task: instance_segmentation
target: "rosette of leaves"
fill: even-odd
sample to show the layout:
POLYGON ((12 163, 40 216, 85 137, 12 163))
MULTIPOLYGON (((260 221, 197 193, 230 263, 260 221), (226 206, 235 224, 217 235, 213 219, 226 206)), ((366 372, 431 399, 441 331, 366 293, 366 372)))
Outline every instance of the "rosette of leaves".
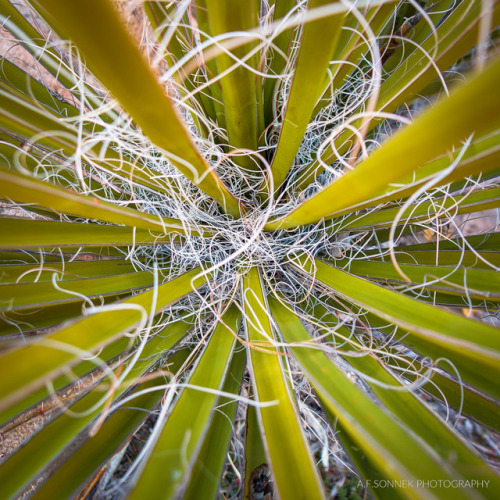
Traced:
POLYGON ((488 462, 454 427, 461 414, 492 432, 499 431, 500 334, 494 322, 500 296, 498 232, 464 233, 463 220, 499 206, 500 112, 500 62, 492 42, 500 15, 499 2, 439 0, 435 2, 250 0, 145 1, 142 12, 149 25, 139 44, 110 0, 30 0, 31 17, 14 0, 0 2, 1 20, 6 31, 60 83, 58 92, 48 88, 47 76, 28 76, 7 53, 0 76, 0 235, 1 374, 0 409, 4 445, 19 428, 26 432, 4 454, 0 472, 2 499, 28 492, 35 498, 126 496, 133 498, 211 498, 243 494, 250 498, 323 498, 328 494, 319 473, 330 465, 333 439, 339 441, 363 481, 386 480, 387 488, 372 491, 383 498, 494 498, 500 481, 488 462), (133 463, 119 473, 116 468, 133 435, 145 440, 133 463))

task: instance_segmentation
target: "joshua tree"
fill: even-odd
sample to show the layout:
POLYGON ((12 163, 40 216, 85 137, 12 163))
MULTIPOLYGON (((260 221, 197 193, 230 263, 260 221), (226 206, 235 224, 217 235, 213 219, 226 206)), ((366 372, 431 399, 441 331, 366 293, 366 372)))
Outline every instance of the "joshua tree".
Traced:
POLYGON ((461 421, 490 439, 499 429, 500 334, 497 325, 500 254, 497 227, 475 230, 467 220, 499 206, 500 112, 500 60, 494 48, 500 9, 498 1, 286 0, 188 0, 139 2, 145 30, 134 37, 112 0, 30 0, 28 4, 1 0, 0 14, 6 35, 35 60, 38 73, 29 74, 7 50, 0 73, 0 310, 0 416, 4 453, 0 474, 1 498, 10 498, 28 491, 36 498, 188 498, 313 499, 335 494, 331 465, 341 460, 380 498, 495 498, 500 486, 487 452, 459 433, 461 421))

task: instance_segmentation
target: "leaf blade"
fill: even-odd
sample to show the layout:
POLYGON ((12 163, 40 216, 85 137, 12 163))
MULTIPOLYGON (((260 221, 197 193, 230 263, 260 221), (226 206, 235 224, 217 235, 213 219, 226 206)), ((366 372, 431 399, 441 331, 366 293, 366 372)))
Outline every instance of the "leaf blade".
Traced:
POLYGON ((86 58, 87 63, 94 73, 115 96, 153 142, 164 151, 178 169, 188 178, 214 199, 233 216, 239 217, 239 203, 226 189, 214 171, 208 164, 194 144, 172 103, 156 80, 150 68, 130 38, 109 0, 77 0, 69 4, 63 0, 34 0, 34 4, 41 13, 63 32, 67 32, 86 58), (88 32, 87 26, 92 26, 92 34, 88 32), (106 52, 102 51, 102 46, 106 47, 106 52))
POLYGON ((261 431, 275 481, 276 489, 281 498, 323 498, 324 495, 298 419, 297 411, 280 361, 278 352, 269 341, 273 336, 258 271, 255 267, 250 269, 244 279, 245 308, 249 346, 248 351, 256 399, 261 402, 280 401, 277 405, 256 408, 261 431), (266 346, 263 352, 252 347, 253 343, 266 346), (289 473, 293 466, 293 474, 289 473))
POLYGON ((413 171, 420 165, 434 158, 469 134, 486 132, 498 123, 498 115, 494 110, 500 107, 500 97, 496 89, 496 82, 500 77, 500 58, 497 58, 483 71, 458 89, 448 98, 442 101, 416 119, 412 124, 391 137, 386 143, 355 168, 315 195, 285 217, 267 225, 267 230, 295 227, 301 224, 308 224, 324 218, 331 218, 338 212, 368 199, 387 187, 389 183, 396 182, 413 171), (437 122, 441 124, 439 131, 435 130, 432 124, 437 122), (479 106, 468 106, 472 100, 477 101, 479 106), (395 165, 389 172, 384 165, 395 165), (421 142, 427 144, 425 150, 420 146, 421 142), (370 184, 365 182, 366 178, 371 178, 370 184), (458 115, 456 109, 462 110, 458 115))

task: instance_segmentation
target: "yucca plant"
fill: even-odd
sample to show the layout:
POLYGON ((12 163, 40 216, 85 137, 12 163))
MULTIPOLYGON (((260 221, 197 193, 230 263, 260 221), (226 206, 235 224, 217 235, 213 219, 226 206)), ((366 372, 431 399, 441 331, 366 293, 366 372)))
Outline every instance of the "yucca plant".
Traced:
POLYGON ((498 180, 500 163, 500 60, 494 48, 500 7, 497 1, 285 0, 189 0, 140 2, 145 29, 134 38, 112 0, 30 0, 29 5, 1 1, 0 14, 6 33, 48 72, 27 74, 8 50, 0 74, 0 255, 2 464, 0 468, 0 497, 69 498, 251 498, 313 499, 336 495, 332 465, 342 460, 380 498, 496 498, 500 485, 487 450, 460 434, 463 422, 492 443, 499 430, 500 333, 496 325, 500 293, 498 232, 471 228, 467 218, 500 207, 498 180))

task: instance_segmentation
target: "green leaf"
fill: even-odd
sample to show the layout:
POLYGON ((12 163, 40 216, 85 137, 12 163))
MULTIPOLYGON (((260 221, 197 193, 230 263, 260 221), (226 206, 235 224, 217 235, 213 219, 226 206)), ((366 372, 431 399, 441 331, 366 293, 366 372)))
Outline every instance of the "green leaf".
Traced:
POLYGON ((132 332, 140 325, 145 326, 149 313, 155 315, 167 307, 177 302, 184 296, 204 284, 207 277, 199 277, 200 267, 159 286, 156 290, 148 291, 95 312, 42 338, 36 338, 29 344, 9 352, 0 357, 0 373, 2 377, 10 373, 12 383, 0 388, 0 410, 6 408, 59 374, 64 368, 74 365, 81 357, 84 352, 91 353, 104 346, 128 332, 132 332), (23 363, 24 359, 31 359, 29 364, 23 363))
MULTIPOLYGON (((194 464, 183 496, 185 500, 191 499, 196 500, 202 495, 208 498, 216 498, 218 488, 230 437, 233 430, 232 424, 236 414, 237 402, 221 395, 217 401, 213 416, 208 428, 197 458, 194 464)), ((246 350, 235 348, 222 391, 227 394, 237 394, 241 387, 242 379, 246 363, 246 350)))
MULTIPOLYGON (((69 498, 86 479, 94 472, 97 467, 110 458, 111 453, 122 445, 126 445, 126 442, 134 432, 138 431, 149 414, 154 410, 160 396, 159 392, 150 392, 133 399, 133 407, 125 407, 116 411, 103 425, 96 436, 88 437, 81 447, 58 468, 40 488, 35 491, 32 498, 69 498)), ((147 389, 155 384, 150 382, 139 387, 138 392, 142 389, 147 389)))
MULTIPOLYGON (((494 302, 498 302, 500 298, 500 275, 494 271, 478 270, 458 268, 450 268, 435 266, 409 265, 398 263, 401 270, 413 283, 421 284, 427 289, 482 299, 494 302)), ((356 275, 368 277, 377 280, 389 280, 390 283, 399 282, 405 283, 405 279, 400 275, 392 263, 378 262, 363 260, 355 260, 349 261, 343 259, 335 262, 335 266, 356 275)))
POLYGON ((292 262, 294 266, 325 284, 337 294, 364 308, 388 322, 397 325, 429 343, 443 348, 451 353, 456 353, 468 359, 472 366, 483 367, 488 366, 487 378, 493 382, 500 373, 500 339, 497 328, 466 318, 439 308, 428 305, 337 269, 317 260, 312 263, 303 256, 297 256, 292 262))
MULTIPOLYGON (((500 430, 500 406, 497 400, 488 395, 477 390, 463 381, 453 377, 442 370, 440 371, 434 370, 429 381, 420 387, 425 393, 430 394, 447 406, 454 408, 461 415, 465 415, 469 418, 489 427, 497 432, 500 430)), ((387 364, 397 371, 401 373, 401 377, 413 383, 417 378, 411 370, 401 370, 398 361, 388 357, 387 364)), ((412 360, 412 365, 414 368, 415 372, 424 373, 426 367, 420 362, 416 360, 412 360)))
MULTIPOLYGON (((224 316, 211 336, 181 394, 162 429, 142 471, 141 475, 130 496, 131 499, 156 498, 179 498, 179 489, 190 475, 193 463, 201 449, 212 418, 217 397, 216 392, 222 389, 233 352, 240 316, 238 310, 233 307, 224 316), (158 483, 158 476, 168 479, 160 487, 158 483), (188 429, 185 424, 187 420, 191 421, 188 429)), ((174 379, 170 392, 175 390, 176 381, 174 379)))
MULTIPOLYGON (((439 265, 440 268, 449 267, 462 266, 468 268, 474 268, 493 269, 500 266, 500 252, 492 252, 474 251, 466 250, 462 251, 444 250, 408 250, 404 247, 398 247, 394 252, 397 263, 427 265, 439 265)), ((368 252, 369 258, 380 258, 386 261, 391 261, 388 255, 380 255, 380 253, 368 252)))
MULTIPOLYGON (((356 347, 364 343, 373 348, 372 340, 374 336, 382 332, 389 338, 395 338, 401 342, 394 345, 394 350, 388 344, 383 355, 377 357, 377 351, 367 349, 367 356, 373 357, 402 378, 412 383, 418 381, 418 386, 426 392, 434 395, 437 399, 442 400, 444 405, 453 407, 460 415, 464 414, 494 429, 499 427, 500 407, 495 399, 464 382, 462 375, 468 376, 468 371, 460 367, 460 380, 455 370, 450 370, 449 362, 436 362, 440 355, 424 344, 418 343, 416 351, 417 355, 410 358, 402 357, 400 347, 402 343, 412 344, 406 332, 380 319, 369 313, 360 313, 356 322, 356 328, 352 331, 348 331, 339 324, 339 319, 333 315, 324 305, 316 305, 313 309, 307 311, 310 318, 321 318, 322 329, 327 335, 324 340, 331 346, 344 352, 355 351, 356 347), (435 358, 434 367, 430 374, 428 359, 435 358), (345 338, 349 338, 349 345, 346 345, 345 338), (447 373, 444 369, 448 369, 452 373, 447 373), (421 375, 428 376, 428 380, 421 375)), ((339 307, 339 301, 328 299, 323 299, 328 306, 334 310, 339 307)), ((348 360, 355 362, 357 357, 349 356, 348 360)), ((353 309, 344 309, 346 314, 350 313, 353 309)), ((454 364, 458 361, 453 359, 454 364)))
POLYGON ((500 232, 488 232, 488 233, 470 236, 455 238, 440 238, 439 242, 433 242, 409 245, 402 248, 404 251, 423 250, 434 250, 432 251, 442 250, 473 249, 479 251, 497 251, 500 247, 500 232))
MULTIPOLYGON (((95 420, 106 405, 106 395, 110 388, 110 381, 106 379, 70 407, 72 413, 64 412, 51 422, 47 424, 24 446, 6 460, 0 469, 0 479, 2 483, 3 494, 9 497, 16 494, 24 487, 54 459, 85 429, 95 420)), ((121 384, 110 394, 114 402, 128 389, 130 384, 138 381, 143 374, 147 372, 163 354, 165 349, 167 350, 180 340, 189 326, 180 321, 169 327, 164 334, 160 333, 151 340, 144 348, 140 357, 131 368, 121 384)), ((154 399, 149 404, 154 404, 161 395, 161 391, 156 390, 154 399)), ((148 388, 158 384, 156 380, 153 384, 147 382, 141 389, 148 388)))
MULTIPOLYGON (((289 96, 287 102, 278 144, 271 166, 275 191, 281 186, 294 162, 294 160, 312 115, 315 105, 323 90, 323 78, 326 72, 340 36, 340 30, 345 14, 342 4, 338 4, 339 10, 331 15, 323 18, 308 22, 303 28, 303 32, 289 96), (319 51, 318 47, 323 47, 319 51)), ((308 5, 310 9, 330 4, 330 0, 310 0, 308 5)))
MULTIPOLYGON (((386 356, 382 359, 368 352, 369 347, 354 338, 348 328, 338 325, 333 335, 340 334, 351 340, 348 344, 338 347, 339 352, 347 354, 344 358, 357 371, 357 375, 370 377, 367 381, 373 391, 379 399, 392 414, 396 418, 423 440, 446 462, 452 454, 455 456, 454 467, 462 475, 472 480, 474 475, 470 476, 470 471, 482 470, 485 475, 491 474, 492 481, 499 481, 498 477, 490 471, 472 449, 465 445, 463 438, 442 420, 440 416, 416 394, 416 390, 403 384, 400 372, 405 373, 404 367, 397 367, 397 361, 390 363, 391 356, 386 356)), ((334 324, 339 322, 336 318, 332 318, 334 324)))
MULTIPOLYGON (((256 75, 240 64, 238 60, 245 61, 246 65, 257 68, 259 60, 258 54, 250 55, 257 45, 253 42, 234 49, 228 54, 224 52, 216 58, 217 70, 219 74, 230 71, 219 80, 222 91, 226 127, 231 148, 257 150, 257 109, 262 97, 257 94, 256 75)), ((234 31, 239 32, 255 28, 258 24, 258 15, 257 2, 252 0, 245 2, 237 0, 227 0, 222 2, 218 0, 206 0, 210 28, 212 36, 234 31)), ((244 168, 257 169, 256 163, 249 156, 236 156, 234 160, 244 168)))
MULTIPOLYGON (((476 392, 483 391, 482 397, 488 399, 499 398, 498 386, 488 370, 478 369, 477 363, 471 363, 470 358, 466 350, 461 352, 453 351, 445 346, 440 346, 431 339, 409 333, 408 329, 399 327, 372 313, 360 310, 359 314, 361 319, 370 325, 370 331, 377 330, 388 338, 393 338, 420 356, 433 359, 435 364, 442 370, 446 370, 446 375, 456 379, 458 371, 460 378, 457 382, 460 386, 462 380, 470 384, 476 392)), ((349 309, 355 306, 348 304, 349 309)), ((439 311, 438 307, 433 308, 439 311)))
MULTIPOLYGON (((114 465, 147 414, 157 414, 156 432, 128 474, 122 493, 147 499, 233 497, 324 498, 336 479, 326 457, 334 436, 377 499, 496 498, 500 483, 489 466, 490 430, 499 430, 500 336, 493 320, 500 302, 500 232, 473 236, 475 215, 499 207, 500 133, 498 86, 500 63, 494 49, 499 39, 500 2, 359 0, 353 3, 318 0, 181 1, 147 0, 133 12, 116 0, 30 0, 27 4, 0 0, 0 22, 14 46, 0 76, 0 378, 0 434, 7 433, 7 454, 0 470, 0 489, 6 498, 35 494, 39 498, 88 497, 107 489, 114 465), (484 427, 484 444, 461 438, 453 428, 462 416, 484 427), (477 488, 415 487, 413 481, 483 480, 477 488), (278 203, 268 215, 260 188, 274 177, 278 203), (178 220, 157 216, 174 198, 178 220), (19 427, 28 434, 11 453, 19 427), (439 415, 449 407, 451 420, 445 423, 439 415), (34 60, 16 59, 18 48, 34 60), (190 262, 206 262, 186 274, 190 262), (265 235, 257 222, 266 217, 265 235), (126 378, 111 387, 113 377, 126 378)), ((336 496, 366 496, 349 471, 336 496)))
POLYGON ((130 246, 142 244, 152 245, 156 243, 176 241, 177 236, 170 234, 153 233, 144 229, 138 229, 122 226, 117 226, 62 222, 54 221, 7 218, 0 218, 0 232, 2 236, 0 243, 0 249, 29 249, 63 247, 108 246, 130 246))
MULTIPOLYGON (((386 50, 382 51, 384 62, 383 66, 384 72, 388 75, 392 74, 400 65, 405 63, 414 52, 418 51, 420 46, 433 35, 435 30, 439 29, 440 25, 446 23, 447 17, 457 16, 457 13, 452 13, 454 7, 457 7, 457 3, 452 0, 438 0, 425 8, 428 18, 423 18, 421 11, 415 11, 415 15, 405 21, 401 26, 389 40, 384 40, 384 46, 386 50), (402 29, 405 24, 410 28, 403 34, 402 29), (408 26, 416 22, 412 27, 408 26)), ((405 14, 400 10, 398 17, 405 14)))
POLYGON ((164 233, 171 232, 182 234, 188 232, 194 236, 198 236, 206 233, 201 233, 195 230, 191 231, 178 220, 153 215, 126 207, 122 207, 94 196, 87 196, 71 190, 52 185, 45 181, 6 168, 0 165, 0 197, 23 203, 34 204, 52 209, 56 212, 60 212, 70 215, 150 230, 164 233))
MULTIPOLYGON (((442 186, 458 180, 462 180, 457 185, 453 184, 450 188, 451 192, 464 186, 468 177, 479 176, 484 180, 490 175, 496 177, 494 169, 500 160, 500 133, 496 130, 494 133, 474 140, 467 147, 465 151, 461 150, 452 154, 446 154, 416 169, 411 175, 397 183, 388 185, 381 195, 356 205, 355 209, 359 210, 380 205, 386 202, 408 197, 429 182, 433 181, 434 187, 442 186), (453 162, 455 166, 452 171, 443 177, 438 174, 450 167, 453 162)), ((352 212, 352 208, 341 211, 338 215, 352 212)))
MULTIPOLYGON (((315 116, 325 107, 331 104, 337 90, 341 88, 345 81, 353 72, 352 63, 360 61, 364 57, 372 59, 368 51, 369 47, 366 41, 367 34, 366 30, 352 12, 349 12, 344 20, 337 49, 331 58, 332 62, 329 73, 324 82, 324 90, 322 97, 316 104, 313 114, 315 116)), ((395 2, 388 2, 380 5, 376 2, 372 8, 369 4, 359 13, 363 16, 364 21, 370 28, 375 36, 382 36, 396 9, 395 2)))
MULTIPOLYGON (((86 98, 90 105, 97 109, 103 105, 103 99, 92 85, 75 76, 74 72, 65 64, 61 64, 61 59, 58 53, 16 8, 16 4, 12 4, 8 1, 0 3, 0 21, 5 29, 11 32, 14 37, 33 58, 40 62, 44 68, 60 81, 62 85, 69 89, 73 89, 76 86, 83 86, 86 98)), ((117 116, 116 112, 111 109, 106 109, 104 113, 100 113, 100 117, 105 121, 112 122, 117 116)))
MULTIPOLYGON (((420 432, 435 432, 433 437, 427 436, 431 441, 434 437, 444 443, 440 459, 435 456, 435 442, 425 445, 406 427, 393 420, 353 383, 335 364, 330 361, 320 349, 314 348, 314 343, 298 317, 286 307, 273 300, 271 304, 273 316, 285 341, 291 344, 289 348, 300 364, 323 403, 337 418, 342 426, 364 455, 389 478, 395 480, 396 487, 401 487, 401 481, 413 481, 413 487, 403 489, 410 497, 418 498, 417 481, 436 479, 449 480, 469 476, 478 479, 488 478, 497 481, 494 473, 485 466, 469 450, 459 443, 457 447, 461 454, 458 462, 449 455, 450 440, 454 445, 456 439, 443 426, 435 425, 431 431, 423 428, 416 416, 412 416, 411 422, 420 432), (407 453, 408 448, 412 450, 411 454, 407 453)), ((438 486, 439 498, 469 498, 470 489, 454 491, 438 486)), ((413 408, 418 408, 422 418, 434 420, 433 416, 415 400, 411 399, 413 408)), ((408 409, 398 403, 393 405, 391 399, 391 407, 397 406, 398 411, 407 413, 408 409)), ((485 494, 493 498, 493 488, 485 494)), ((406 394, 406 399, 412 398, 411 394, 406 394)))
MULTIPOLYGON (((464 385, 462 381, 458 381, 446 376, 446 374, 434 373, 430 382, 423 386, 423 390, 441 400, 469 418, 473 419, 498 433, 500 430, 500 406, 497 400, 476 390, 470 386, 464 385)), ((411 381, 411 376, 406 377, 411 381)))
POLYGON ((84 297, 90 298, 127 293, 138 290, 153 287, 154 277, 150 271, 143 271, 111 276, 68 280, 60 284, 56 280, 49 282, 13 284, 0 285, 0 311, 8 311, 19 310, 34 307, 52 305, 84 300, 84 297))
POLYGON ((57 27, 59 32, 68 34, 85 58, 90 69, 114 95, 154 144, 161 148, 179 170, 235 217, 239 216, 238 202, 229 193, 193 143, 187 130, 169 98, 128 34, 114 9, 110 0, 75 0, 69 4, 64 0, 34 0, 33 3, 49 22, 53 26, 57 27))
POLYGON ((266 482, 270 484, 272 480, 271 471, 269 466, 265 448, 259 425, 257 411, 255 407, 248 405, 246 415, 245 455, 244 498, 251 498, 257 495, 256 491, 270 489, 271 485, 266 488, 266 482))
POLYGON ((405 210, 401 212, 401 207, 389 208, 366 214, 355 214, 343 218, 340 224, 341 230, 360 230, 368 228, 385 228, 395 225, 398 214, 399 220, 396 225, 400 225, 409 222, 413 223, 437 218, 446 216, 479 212, 500 207, 500 188, 490 188, 462 195, 447 195, 443 197, 435 197, 430 201, 419 201, 408 206, 405 210))
POLYGON ((282 498, 324 498, 317 473, 302 430, 299 417, 286 375, 279 356, 284 354, 271 343, 275 341, 270 322, 270 317, 264 297, 258 268, 253 267, 246 274, 242 291, 244 298, 246 327, 249 345, 248 349, 251 373, 256 401, 263 404, 274 403, 273 405, 257 407, 257 413, 264 444, 275 483, 276 492, 282 498))
MULTIPOLYGON (((471 4, 462 1, 443 21, 434 33, 429 33, 429 35, 414 52, 408 53, 405 61, 390 76, 384 83, 381 90, 377 109, 391 111, 396 109, 409 99, 414 98, 420 90, 433 81, 438 75, 437 70, 442 71, 447 69, 476 45, 480 31, 481 18, 484 14, 481 5, 476 3, 471 4), (430 65, 428 53, 432 56, 434 62, 430 65)), ((494 4, 492 11, 492 26, 497 25, 500 15, 500 5, 494 4)), ((419 43, 418 37, 415 43, 419 43)))
MULTIPOLYGON (((72 188, 76 185, 98 197, 105 197, 112 200, 121 196, 127 198, 118 179, 128 185, 132 182, 154 193, 161 193, 169 195, 173 193, 182 198, 182 193, 178 193, 175 185, 167 178, 158 174, 146 165, 139 165, 135 162, 132 163, 110 148, 105 151, 105 159, 100 157, 99 151, 87 151, 84 158, 78 158, 81 162, 81 169, 76 167, 75 162, 71 157, 75 151, 76 137, 76 130, 64 130, 64 136, 67 140, 66 146, 60 144, 57 140, 57 134, 50 138, 54 147, 65 149, 69 152, 69 158, 51 151, 51 161, 47 163, 47 152, 39 145, 44 144, 50 148, 50 143, 44 143, 43 137, 36 144, 30 134, 37 129, 32 120, 27 125, 27 129, 19 131, 27 133, 29 137, 24 139, 14 139, 0 130, 0 153, 2 157, 2 163, 6 163, 14 170, 20 170, 32 172, 34 177, 42 175, 43 179, 53 184, 72 188), (112 190, 105 190, 95 174, 95 170, 104 175, 106 184, 113 180, 112 190)), ((18 110, 25 121, 30 115, 24 107, 18 110)), ((52 117, 55 121, 60 118, 52 117)), ((130 200, 132 205, 135 201, 130 200)))
POLYGON ((54 272, 61 281, 74 279, 105 276, 109 276, 134 272, 135 269, 131 262, 124 259, 112 259, 110 260, 102 260, 79 262, 47 262, 36 264, 20 264, 16 263, 8 265, 0 265, 0 283, 4 284, 8 283, 39 282, 47 282, 52 281, 52 276, 54 272))
MULTIPOLYGON (((53 391, 61 391, 64 400, 69 393, 68 401, 74 400, 76 395, 81 395, 93 386, 83 383, 75 385, 78 378, 84 378, 90 376, 96 383, 106 375, 103 369, 107 365, 111 369, 128 359, 134 348, 134 341, 126 337, 120 337, 99 351, 99 359, 84 359, 79 361, 69 370, 51 380, 50 385, 43 386, 22 398, 18 402, 1 412, 0 419, 3 428, 15 426, 19 420, 23 422, 34 413, 43 415, 56 405, 57 408, 59 400, 53 391), (42 404, 40 409, 40 401, 42 404)), ((14 347, 19 347, 20 342, 14 347)))
POLYGON ((75 151, 77 136, 76 129, 70 124, 58 119, 57 115, 54 114, 29 102, 24 98, 14 94, 10 89, 0 88, 0 125, 4 128, 17 135, 26 137, 39 136, 38 142, 44 146, 70 155, 75 151))
POLYGON ((483 71, 456 90, 449 98, 442 100, 435 106, 424 113, 413 123, 394 135, 380 148, 371 154, 366 160, 305 202, 285 217, 267 225, 266 230, 294 227, 314 222, 324 218, 330 218, 349 207, 353 207, 376 195, 390 183, 397 182, 424 164, 453 146, 470 134, 487 132, 498 123, 498 115, 495 111, 500 105, 500 95, 497 91, 496 82, 500 77, 500 58, 497 58, 483 71), (441 123, 437 131, 432 124, 441 123), (478 105, 470 106, 470 101, 475 101, 478 105), (425 148, 420 147, 422 143, 426 144, 425 148), (391 169, 384 168, 391 164, 391 169), (365 182, 368 177, 370 182, 365 182))
MULTIPOLYGON (((77 488, 108 458, 120 446, 126 446, 132 434, 139 432, 144 421, 155 408, 161 394, 157 391, 146 392, 157 385, 159 380, 155 379, 143 384, 136 389, 136 395, 144 388, 144 394, 135 396, 128 406, 123 406, 113 413, 104 423, 97 434, 87 440, 57 469, 34 495, 33 498, 64 498, 69 497, 76 492, 77 488)), ((186 348, 175 352, 163 367, 173 373, 177 372, 185 361, 189 353, 186 348)))
MULTIPOLYGON (((421 44, 419 49, 409 53, 408 56, 382 85, 379 94, 375 110, 389 113, 395 111, 409 99, 413 98, 442 72, 447 69, 468 52, 477 44, 480 31, 480 20, 483 14, 481 4, 461 1, 449 16, 444 13, 444 20, 436 30, 421 44), (428 59, 430 54, 432 62, 428 59)), ((324 170, 320 163, 318 158, 307 168, 302 177, 301 185, 303 188, 324 170)), ((350 130, 345 130, 335 141, 335 150, 343 154, 351 145, 355 138, 350 130)), ((331 147, 327 147, 321 154, 321 162, 331 163, 336 159, 336 155, 331 147)), ((496 3, 493 7, 492 18, 492 25, 497 25, 500 19, 500 4, 496 3)), ((381 121, 377 119, 372 119, 369 128, 373 128, 381 121)), ((355 127, 360 126, 361 118, 350 124, 355 127)), ((359 108, 356 112, 363 112, 364 108, 359 108)))
POLYGON ((43 105, 52 112, 64 117, 74 117, 80 114, 77 108, 73 105, 65 101, 59 96, 53 92, 48 90, 46 86, 33 78, 27 73, 7 59, 1 59, 0 80, 9 86, 12 92, 21 93, 28 99, 32 100, 34 104, 43 105))
MULTIPOLYGON (((82 314, 82 303, 74 302, 76 303, 65 304, 40 308, 24 309, 18 312, 3 312, 0 318, 0 347, 3 349, 11 347, 11 343, 15 345, 31 336, 39 330, 49 327, 58 325, 66 321, 77 317, 82 314)), ((112 298, 116 301, 116 296, 112 298)))
MULTIPOLYGON (((269 75, 280 75, 285 68, 287 61, 283 54, 286 56, 290 54, 292 40, 295 40, 295 35, 292 29, 287 29, 280 32, 273 40, 273 47, 266 55, 269 59, 267 67, 267 71, 269 75), (283 53, 282 55, 278 51, 283 53)), ((265 79, 263 88, 264 94, 263 98, 264 102, 265 121, 266 125, 270 125, 274 119, 273 113, 274 103, 274 95, 278 85, 280 84, 280 79, 269 77, 265 79)), ((273 2, 274 11, 273 16, 274 22, 283 22, 283 18, 295 7, 295 0, 277 0, 273 2)))
MULTIPOLYGON (((224 110, 222 91, 220 81, 217 80, 209 85, 206 89, 206 91, 212 99, 213 111, 214 115, 210 115, 217 124, 223 129, 227 129, 224 110)), ((211 35, 211 30, 208 13, 207 0, 198 0, 196 3, 191 5, 191 9, 195 10, 198 26, 200 30, 200 40, 202 43, 207 41, 211 35)), ((204 65, 207 81, 214 79, 219 74, 216 58, 210 58, 207 59, 204 54, 204 65)))
POLYGON ((386 500, 402 500, 406 498, 404 490, 395 488, 396 481, 387 481, 387 476, 383 474, 377 466, 367 457, 361 455, 356 441, 350 437, 349 433, 344 428, 333 413, 329 411, 326 405, 324 409, 333 427, 336 436, 349 455, 356 470, 365 481, 366 484, 375 485, 379 484, 384 486, 384 488, 370 488, 370 492, 375 499, 386 500), (379 480, 379 483, 374 482, 379 480))

